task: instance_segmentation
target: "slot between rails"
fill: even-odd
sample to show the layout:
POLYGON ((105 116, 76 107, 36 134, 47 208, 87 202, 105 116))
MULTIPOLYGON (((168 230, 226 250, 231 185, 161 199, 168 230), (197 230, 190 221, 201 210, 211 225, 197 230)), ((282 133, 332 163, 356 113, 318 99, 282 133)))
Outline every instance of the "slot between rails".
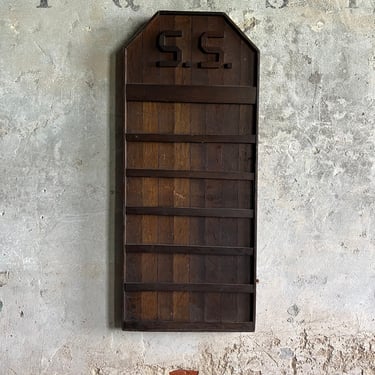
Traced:
POLYGON ((191 322, 151 320, 125 320, 123 324, 125 330, 139 330, 144 331, 148 330, 155 331, 202 331, 200 332, 209 331, 240 332, 248 331, 249 332, 254 331, 255 324, 252 321, 248 322, 213 322, 201 321, 191 322))
POLYGON ((249 247, 227 246, 193 246, 171 245, 157 244, 153 245, 145 244, 127 244, 125 245, 127 253, 153 253, 176 254, 181 254, 204 255, 213 255, 244 256, 252 256, 254 252, 253 248, 249 247))
POLYGON ((130 292, 142 292, 151 291, 156 292, 160 291, 167 292, 169 291, 174 292, 203 292, 210 293, 208 292, 229 293, 236 293, 253 294, 255 289, 253 284, 229 284, 197 283, 190 283, 186 284, 180 283, 163 283, 157 282, 153 283, 131 282, 125 282, 124 287, 125 291, 130 292))
POLYGON ((196 135, 174 134, 153 134, 131 133, 126 135, 126 140, 129 142, 147 142, 170 143, 212 143, 235 144, 256 144, 256 135, 196 135))
POLYGON ((132 207, 126 206, 126 214, 139 215, 176 216, 208 217, 233 218, 254 218, 254 210, 250 209, 242 209, 220 208, 205 208, 167 207, 132 207))
POLYGON ((254 173, 240 172, 226 172, 204 171, 178 170, 151 169, 150 169, 126 169, 126 177, 148 177, 171 178, 182 178, 205 179, 229 180, 252 181, 256 178, 254 173))

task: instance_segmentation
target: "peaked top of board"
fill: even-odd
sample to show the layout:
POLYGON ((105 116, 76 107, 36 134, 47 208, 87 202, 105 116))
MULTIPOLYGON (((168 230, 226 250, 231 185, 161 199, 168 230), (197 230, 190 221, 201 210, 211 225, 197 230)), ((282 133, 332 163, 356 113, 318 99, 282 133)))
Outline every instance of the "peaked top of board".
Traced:
POLYGON ((195 16, 193 17, 200 16, 204 17, 211 16, 219 16, 224 18, 225 22, 229 25, 236 35, 238 35, 248 46, 252 50, 257 54, 259 54, 259 50, 256 46, 247 36, 231 19, 226 13, 222 12, 210 12, 188 11, 159 11, 154 14, 154 16, 150 19, 140 28, 136 32, 128 41, 125 45, 125 48, 129 47, 136 38, 140 35, 147 30, 147 28, 156 18, 166 16, 195 16))

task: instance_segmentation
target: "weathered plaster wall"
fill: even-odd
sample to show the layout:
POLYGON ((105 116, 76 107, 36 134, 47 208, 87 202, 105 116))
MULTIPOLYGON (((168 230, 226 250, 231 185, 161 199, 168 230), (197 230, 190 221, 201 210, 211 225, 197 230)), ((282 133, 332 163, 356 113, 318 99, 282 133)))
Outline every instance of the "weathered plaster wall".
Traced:
POLYGON ((371 0, 111 0, 47 0, 24 0, 1 0, 0 8, 0 375, 55 374, 90 374, 165 375, 177 367, 198 369, 202 375, 336 374, 375 375, 375 93, 375 2, 371 0), (261 49, 261 83, 259 172, 259 280, 257 333, 253 334, 177 334, 127 333, 113 327, 114 193, 114 52, 139 26, 159 9, 180 10, 217 10, 227 12, 261 49))

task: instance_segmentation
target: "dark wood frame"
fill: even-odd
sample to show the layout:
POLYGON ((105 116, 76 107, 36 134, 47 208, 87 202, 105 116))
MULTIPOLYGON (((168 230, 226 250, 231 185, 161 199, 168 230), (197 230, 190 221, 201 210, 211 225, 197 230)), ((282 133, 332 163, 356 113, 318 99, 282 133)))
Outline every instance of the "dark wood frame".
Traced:
MULTIPOLYGON (((255 327, 256 266, 257 168, 257 147, 259 92, 259 50, 229 18, 226 14, 217 12, 184 12, 160 11, 130 40, 125 49, 125 124, 128 117, 127 102, 189 103, 253 105, 255 110, 253 121, 254 133, 247 135, 194 134, 171 134, 126 132, 125 145, 141 143, 158 144, 179 143, 198 144, 241 144, 255 147, 252 161, 253 171, 232 172, 234 171, 181 170, 154 168, 127 168, 127 161, 125 157, 125 167, 126 171, 125 186, 127 178, 156 178, 160 180, 183 179, 242 181, 253 181, 253 208, 203 207, 162 207, 145 205, 129 206, 125 195, 124 219, 136 216, 153 215, 171 217, 203 217, 253 219, 251 231, 252 246, 224 246, 188 243, 190 244, 133 243, 127 241, 125 229, 124 298, 124 315, 123 330, 175 331, 254 331, 255 327), (147 30, 147 26, 156 18, 162 16, 186 16, 221 17, 244 42, 251 48, 255 55, 256 62, 253 68, 256 72, 255 86, 203 85, 172 85, 129 83, 127 78, 128 48, 137 37, 147 30), (129 304, 126 296, 132 293, 193 293, 250 294, 250 316, 248 321, 177 321, 173 320, 129 318, 129 304), (133 255, 150 254, 157 257, 161 254, 168 256, 198 255, 233 258, 249 256, 251 264, 249 271, 251 275, 248 283, 199 282, 131 281, 127 280, 129 265, 127 259, 133 255)), ((159 69, 174 69, 167 63, 163 66, 160 62, 156 63, 159 69)), ((233 69, 232 63, 227 63, 222 66, 226 69, 233 69)), ((189 69, 192 65, 188 62, 182 66, 189 69)), ((129 148, 125 146, 125 154, 129 148)))

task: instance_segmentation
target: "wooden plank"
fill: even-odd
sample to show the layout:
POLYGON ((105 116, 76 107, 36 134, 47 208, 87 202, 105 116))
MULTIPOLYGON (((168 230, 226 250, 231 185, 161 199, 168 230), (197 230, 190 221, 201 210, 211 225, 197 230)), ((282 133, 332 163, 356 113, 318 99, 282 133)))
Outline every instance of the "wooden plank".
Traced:
MULTIPOLYGON (((154 19, 148 28, 149 32, 142 34, 142 48, 143 54, 141 63, 142 65, 142 82, 149 83, 160 83, 160 70, 148 63, 149 58, 159 60, 159 51, 154 47, 155 43, 155 37, 159 32, 160 19, 154 19)), ((142 254, 142 282, 157 282, 158 273, 157 270, 157 254, 142 254)), ((141 301, 142 319, 157 319, 158 315, 158 310, 157 293, 151 292, 146 293, 142 293, 141 301)), ((154 243, 158 241, 158 218, 154 216, 142 216, 142 239, 144 243, 154 243)), ((157 185, 151 180, 145 179, 142 181, 143 201, 143 205, 158 205, 158 192, 157 185)), ((157 103, 142 103, 142 115, 143 129, 147 132, 154 133, 158 131, 158 122, 148 116, 148 112, 156 110, 157 103)), ((158 146, 154 144, 143 145, 143 160, 139 160, 139 163, 145 162, 153 168, 158 168, 158 146)))
MULTIPOLYGON (((199 45, 199 39, 203 31, 207 29, 207 17, 193 17, 191 24, 191 57, 192 61, 202 61, 202 51, 195 47, 199 45)), ((190 134, 206 134, 206 113, 210 105, 202 104, 192 104, 190 134)), ((199 321, 204 321, 205 293, 190 293, 189 305, 190 319, 192 322, 199 321)), ((200 256, 190 255, 190 264, 189 281, 192 283, 200 283, 205 281, 205 256, 200 256)), ((205 218, 196 217, 190 220, 190 226, 191 230, 190 237, 190 244, 195 245, 205 245, 205 218)), ((200 179, 191 179, 190 183, 191 195, 191 205, 198 207, 205 207, 205 186, 206 180, 200 179)), ((190 148, 190 162, 192 170, 205 170, 206 149, 205 145, 199 144, 192 144, 190 148)), ((208 81, 208 69, 192 69, 191 80, 191 85, 207 85, 208 81)))
MULTIPOLYGON (((205 208, 173 207, 156 207, 152 206, 136 207, 132 207, 126 206, 126 213, 129 215, 149 215, 182 216, 187 217, 191 216, 208 217, 236 218, 249 218, 253 217, 253 210, 243 209, 219 208, 205 208)), ((184 230, 187 230, 186 226, 184 230)))
POLYGON ((167 85, 145 84, 126 84, 126 95, 128 101, 154 102, 191 103, 209 103, 228 104, 232 103, 239 104, 256 104, 256 87, 248 86, 218 86, 212 85, 208 86, 192 85, 167 85))
MULTIPOLYGON (((158 123, 158 133, 174 134, 175 111, 173 103, 158 103, 156 108, 157 113, 149 114, 152 118, 153 114, 158 123)), ((173 282, 174 275, 173 268, 173 254, 162 253, 158 253, 157 257, 158 269, 158 282, 173 282)), ((172 244, 174 236, 174 222, 173 217, 165 216, 160 216, 157 218, 158 224, 158 237, 159 243, 167 243, 172 244)), ((173 320, 173 301, 172 294, 168 292, 158 292, 158 319, 163 320, 173 320)), ((164 206, 173 206, 174 183, 172 179, 165 179, 161 178, 157 180, 159 196, 159 205, 164 206)), ((174 169, 174 149, 173 144, 163 143, 158 145, 158 167, 161 169, 174 169)), ((173 85, 175 82, 174 75, 175 77, 174 69, 159 69, 160 82, 173 85)), ((160 31, 174 29, 174 21, 173 17, 168 17, 161 20, 160 25, 160 31)))
MULTIPOLYGON (((158 237, 159 243, 173 243, 174 232, 173 221, 173 217, 165 216, 158 216, 158 237)), ((165 254, 158 254, 158 281, 173 281, 173 256, 165 254)), ((174 188, 173 180, 169 179, 158 179, 159 205, 173 206, 173 192, 174 188)), ((158 315, 160 320, 168 320, 172 319, 172 309, 173 311, 172 296, 168 293, 158 293, 158 315)), ((158 156, 159 160, 159 168, 173 168, 174 162, 174 156, 173 145, 167 144, 159 144, 158 148, 159 152, 158 156)), ((173 125, 173 121, 168 121, 168 127, 162 124, 162 120, 166 118, 171 120, 174 118, 173 111, 163 112, 159 111, 159 129, 171 129, 171 122, 173 125)))
MULTIPOLYGON (((240 50, 240 65, 241 77, 240 84, 252 82, 255 86, 254 75, 254 66, 249 66, 252 65, 253 54, 249 54, 248 48, 243 41, 241 41, 240 50)), ((240 107, 239 132, 242 134, 252 134, 256 136, 255 111, 255 106, 240 107)), ((237 282, 252 283, 255 285, 255 279, 253 269, 253 257, 245 257, 243 262, 237 262, 237 282)), ((252 313, 252 307, 253 301, 249 295, 237 295, 237 320, 253 320, 252 313)), ((254 247, 252 235, 253 220, 238 220, 238 244, 254 247)), ((249 207, 255 210, 254 203, 254 181, 250 182, 250 189, 242 180, 239 184, 239 191, 238 202, 240 207, 249 207)), ((239 152, 238 162, 240 170, 249 171, 252 169, 252 163, 255 161, 245 157, 240 157, 248 152, 248 146, 242 144, 238 146, 239 152)), ((256 253, 256 249, 254 249, 254 254, 256 253)))
MULTIPOLYGON (((125 238, 125 243, 142 243, 142 217, 138 215, 126 215, 125 238)), ((124 269, 125 281, 142 281, 142 256, 135 254, 126 254, 126 260, 124 269)), ((137 205, 143 203, 143 198, 142 179, 132 179, 131 185, 129 178, 126 185, 126 193, 125 202, 131 204, 137 205)), ((140 293, 132 293, 132 296, 127 296, 124 300, 124 311, 126 319, 141 319, 141 297, 140 293)), ((133 163, 134 163, 142 157, 142 152, 137 152, 128 156, 127 161, 128 163, 131 158, 133 163)), ((133 118, 132 126, 137 126, 136 121, 137 118, 133 118)))
MULTIPOLYGON (((223 164, 224 155, 222 144, 206 144, 206 170, 224 171, 223 164)), ((221 283, 226 275, 221 275, 221 265, 223 258, 216 255, 207 255, 205 263, 205 282, 221 283)), ((221 293, 206 293, 206 298, 204 315, 206 321, 221 321, 221 293)), ((220 104, 215 104, 214 109, 206 112, 206 134, 225 134, 224 127, 224 121, 217 122, 217 117, 222 117, 223 113, 223 106, 220 104)), ((222 185, 212 184, 212 180, 207 180, 205 189, 206 193, 206 199, 205 206, 216 209, 224 207, 225 200, 223 196, 222 185)), ((227 229, 222 227, 219 217, 208 217, 206 220, 205 234, 206 244, 215 245, 221 244, 222 231, 227 229)), ((227 73, 222 69, 210 69, 208 72, 208 85, 223 85, 223 75, 227 73)), ((207 30, 223 30, 224 19, 216 17, 208 17, 208 23, 207 30)), ((212 39, 211 42, 215 47, 220 48, 221 39, 212 39)), ((205 57, 205 60, 213 58, 211 57, 205 57)))
MULTIPOLYGON (((245 136, 241 135, 196 135, 174 134, 141 134, 127 134, 126 137, 127 142, 148 142, 171 143, 220 143, 224 144, 228 143, 241 144, 251 144, 256 142, 256 139, 254 135, 245 136)), ((161 128, 159 125, 159 129, 161 128)))
POLYGON ((250 284, 233 284, 195 283, 197 284, 189 283, 186 284, 173 282, 171 283, 124 283, 124 290, 131 292, 146 291, 163 291, 204 292, 237 293, 253 293, 254 289, 254 286, 250 284))
POLYGON ((173 170, 151 169, 129 169, 129 167, 126 171, 126 177, 149 177, 172 178, 182 178, 205 179, 228 180, 254 180, 254 173, 232 172, 224 172, 205 171, 183 170, 173 170))
MULTIPOLYGON (((190 132, 191 116, 190 109, 190 104, 175 103, 175 120, 174 133, 188 135, 190 132)), ((177 321, 185 321, 189 319, 189 294, 185 291, 173 293, 173 318, 177 321)), ((175 22, 185 37, 178 43, 180 47, 184 52, 183 58, 190 61, 191 46, 190 38, 191 18, 184 16, 175 16, 175 22)), ((175 254, 173 265, 175 283, 185 283, 189 282, 189 254, 175 254)), ((190 206, 190 181, 187 179, 174 179, 174 206, 190 206)), ((174 217, 174 244, 189 244, 190 221, 190 217, 174 217)), ((182 170, 190 169, 190 144, 186 143, 174 143, 175 163, 174 168, 182 170)), ((178 68, 175 72, 175 87, 180 87, 180 85, 191 85, 191 69, 178 68)))
POLYGON ((124 329, 128 330, 149 331, 172 331, 181 332, 188 331, 204 332, 208 331, 223 332, 254 332, 254 323, 246 321, 247 322, 208 322, 202 321, 188 322, 156 321, 135 321, 129 320, 124 322, 124 329))
MULTIPOLYGON (((125 50, 125 85, 133 79, 137 82, 142 82, 142 65, 138 62, 142 60, 142 48, 138 48, 142 43, 142 36, 138 36, 137 42, 125 50)), ((142 257, 136 254, 125 254, 124 275, 125 281, 142 281, 142 257)), ((125 132, 129 132, 139 131, 143 125, 141 116, 135 116, 143 104, 134 102, 125 104, 125 132)), ((125 243, 130 242, 142 242, 142 216, 128 216, 126 219, 125 231, 124 235, 125 239, 125 243)), ((141 293, 133 293, 130 295, 126 295, 124 299, 124 313, 125 319, 141 319, 141 293)), ((134 203, 142 201, 142 181, 138 180, 130 186, 126 183, 125 200, 125 204, 132 199, 134 203)), ((129 159, 133 158, 136 162, 142 154, 137 152, 131 155, 127 154, 125 160, 125 169, 129 159)), ((126 102, 126 93, 124 88, 125 100, 126 102)), ((122 96, 119 100, 123 100, 122 96)))
POLYGON ((233 246, 229 247, 221 246, 213 246, 171 245, 158 244, 154 245, 136 244, 132 244, 128 243, 126 246, 126 251, 129 253, 159 253, 174 254, 178 253, 183 254, 211 255, 230 256, 238 256, 253 255, 253 249, 249 247, 237 247, 233 246))
MULTIPOLYGON (((223 77, 223 84, 227 85, 230 84, 240 85, 241 80, 240 61, 240 42, 239 38, 228 30, 229 25, 225 23, 224 27, 226 38, 225 58, 233 64, 232 69, 225 70, 223 77)), ((221 313, 221 322, 236 321, 238 312, 238 296, 243 296, 235 293, 227 293, 221 295, 220 307, 221 313)), ((238 244, 238 219, 220 220, 221 234, 221 243, 226 246, 238 244)), ((227 157, 223 158, 222 165, 224 170, 241 171, 239 168, 239 146, 240 142, 236 144, 224 144, 223 151, 227 157)), ((237 279, 238 270, 237 266, 238 262, 238 257, 230 256, 225 258, 221 257, 219 272, 222 276, 226 275, 225 282, 236 283, 237 279)), ((246 208, 239 205, 238 197, 240 181, 228 181, 228 183, 222 185, 223 202, 224 206, 246 208)), ((225 110, 221 107, 219 113, 223 118, 225 122, 231 121, 232 125, 232 131, 240 137, 247 138, 239 132, 240 105, 236 104, 231 107, 231 112, 225 110)), ((241 257, 243 260, 247 258, 241 257)))

